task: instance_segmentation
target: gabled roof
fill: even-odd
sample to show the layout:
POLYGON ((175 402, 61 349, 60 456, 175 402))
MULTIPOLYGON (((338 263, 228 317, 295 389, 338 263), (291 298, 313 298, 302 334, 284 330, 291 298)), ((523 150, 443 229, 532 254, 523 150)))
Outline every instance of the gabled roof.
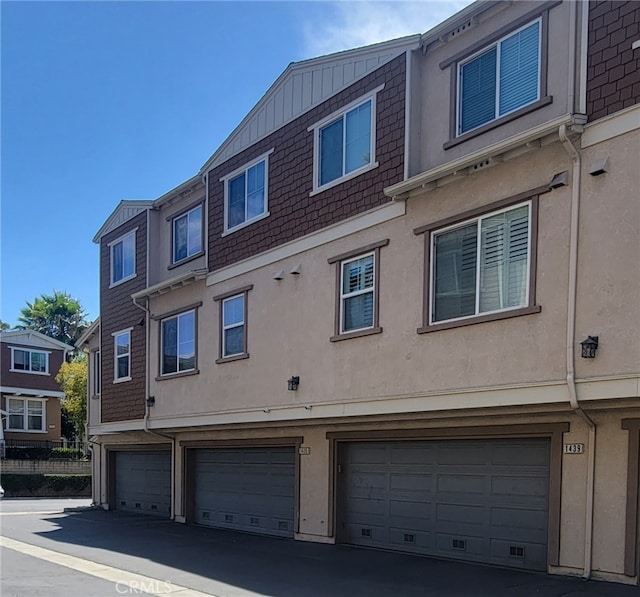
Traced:
POLYGON ((100 321, 99 316, 83 333, 78 339, 75 345, 77 349, 81 347, 90 341, 93 336, 99 331, 100 321))
POLYGON ((33 330, 14 330, 0 333, 0 341, 7 343, 13 342, 18 344, 40 348, 61 349, 65 351, 73 351, 74 347, 33 330))
POLYGON ((140 213, 152 207, 154 201, 148 200, 121 200, 118 205, 95 235, 93 239, 93 243, 99 243, 101 237, 108 233, 140 213))
POLYGON ((420 34, 401 38, 298 62, 291 63, 272 85, 261 99, 200 169, 200 175, 222 163, 334 95, 408 50, 418 48, 420 40, 420 34))

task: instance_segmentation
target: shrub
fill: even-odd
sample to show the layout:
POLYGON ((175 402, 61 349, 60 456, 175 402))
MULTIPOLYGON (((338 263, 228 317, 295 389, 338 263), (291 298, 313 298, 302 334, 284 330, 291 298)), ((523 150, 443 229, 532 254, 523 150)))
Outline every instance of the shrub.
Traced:
POLYGON ((51 451, 51 459, 69 459, 80 460, 84 458, 84 454, 81 449, 66 447, 68 448, 53 448, 51 451))
POLYGON ((63 496, 67 497, 89 495, 91 486, 91 475, 69 475, 37 474, 1 474, 1 483, 8 497, 49 496, 63 496))
POLYGON ((6 459, 23 460, 49 460, 52 455, 52 449, 43 447, 6 447, 6 459))

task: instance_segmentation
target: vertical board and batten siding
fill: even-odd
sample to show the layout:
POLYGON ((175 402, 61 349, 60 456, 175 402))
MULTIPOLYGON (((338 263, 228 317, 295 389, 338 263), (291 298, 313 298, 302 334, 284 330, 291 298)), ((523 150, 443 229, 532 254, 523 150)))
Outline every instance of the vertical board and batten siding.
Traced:
POLYGON ((340 457, 338 539, 345 543, 535 570, 547 570, 550 443, 545 439, 520 439, 516 440, 475 440, 353 443, 343 445, 340 457))
POLYGON ((105 423, 143 418, 145 409, 145 327, 137 324, 144 319, 144 312, 134 305, 131 298, 132 294, 145 288, 147 283, 147 212, 143 211, 120 226, 106 233, 100 240, 101 355, 102 362, 101 379, 101 421, 105 423), (110 243, 136 228, 136 277, 110 288, 110 243), (132 380, 114 384, 114 348, 113 333, 131 327, 131 355, 130 368, 132 380))
POLYGON ((208 172, 209 200, 209 270, 213 271, 268 250, 389 202, 382 191, 385 187, 402 180, 404 173, 405 85, 406 58, 404 54, 362 78, 347 88, 256 143, 249 148, 208 172), (383 84, 384 88, 377 94, 376 133, 376 158, 380 166, 322 192, 311 195, 313 188, 314 132, 307 130, 321 120, 383 84), (269 159, 268 186, 268 216, 224 237, 224 185, 219 179, 273 149, 269 159))
POLYGON ((214 527, 287 537, 293 537, 294 530, 295 508, 296 459, 294 447, 258 447, 244 448, 197 449, 193 451, 195 478, 195 523, 214 527))
POLYGON ((171 517, 171 451, 148 451, 114 452, 115 462, 115 510, 165 517, 171 517))
POLYGON ((359 54, 355 56, 348 54, 322 61, 316 60, 295 64, 282 75, 251 112, 216 153, 210 167, 216 167, 257 142, 267 135, 272 134, 288 122, 300 116, 374 70, 385 64, 404 51, 402 47, 395 47, 383 52, 378 48, 371 49, 371 56, 359 54), (316 62, 315 66, 309 63, 316 62))

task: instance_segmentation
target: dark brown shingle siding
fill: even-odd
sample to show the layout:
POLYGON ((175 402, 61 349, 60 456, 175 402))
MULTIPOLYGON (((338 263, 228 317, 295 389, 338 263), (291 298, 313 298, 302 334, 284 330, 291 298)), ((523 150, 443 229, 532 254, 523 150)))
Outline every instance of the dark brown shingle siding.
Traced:
POLYGON ((0 377, 2 386, 28 389, 57 391, 61 391, 59 384, 54 380, 63 362, 63 351, 59 350, 35 347, 18 343, 8 342, 9 343, 1 342, 0 359, 1 370, 0 377), (23 348, 29 350, 40 350, 50 352, 49 357, 49 369, 50 375, 45 375, 17 372, 10 371, 11 365, 11 353, 10 346, 23 348))
POLYGON ((215 270, 321 229, 390 201, 383 195, 383 188, 402 180, 404 163, 405 60, 402 55, 219 166, 209 172, 210 209, 209 214, 209 268, 215 270), (385 88, 377 95, 376 156, 379 166, 371 171, 310 197, 313 186, 313 132, 307 131, 309 127, 383 83, 385 88), (274 152, 269 157, 268 217, 226 237, 220 237, 224 229, 224 186, 219 179, 273 148, 274 152))
POLYGON ((143 418, 145 409, 145 327, 137 325, 144 317, 144 313, 132 303, 131 294, 146 287, 146 276, 147 213, 139 214, 102 238, 100 248, 101 328, 101 351, 102 367, 101 412, 102 422, 112 422, 143 418), (110 289, 110 252, 108 244, 136 227, 136 277, 110 289), (131 381, 113 384, 114 364, 114 344, 112 333, 131 327, 131 381))
POLYGON ((589 122, 603 117, 640 102, 640 49, 632 50, 631 43, 640 38, 640 2, 633 0, 627 1, 593 0, 590 2, 587 89, 587 109, 589 122))

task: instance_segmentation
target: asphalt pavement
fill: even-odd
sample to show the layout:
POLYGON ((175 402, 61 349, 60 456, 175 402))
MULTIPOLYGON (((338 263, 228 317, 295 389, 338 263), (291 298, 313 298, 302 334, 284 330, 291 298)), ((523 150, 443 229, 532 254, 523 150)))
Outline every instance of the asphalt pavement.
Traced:
POLYGON ((347 546, 306 543, 180 524, 156 518, 93 509, 62 512, 64 508, 87 505, 86 501, 56 506, 56 500, 4 500, 0 503, 1 545, 3 560, 2 595, 60 597, 72 595, 103 597, 127 594, 149 594, 191 597, 213 595, 217 597, 271 596, 276 597, 419 597, 640 597, 640 588, 632 586, 469 564, 347 546))

